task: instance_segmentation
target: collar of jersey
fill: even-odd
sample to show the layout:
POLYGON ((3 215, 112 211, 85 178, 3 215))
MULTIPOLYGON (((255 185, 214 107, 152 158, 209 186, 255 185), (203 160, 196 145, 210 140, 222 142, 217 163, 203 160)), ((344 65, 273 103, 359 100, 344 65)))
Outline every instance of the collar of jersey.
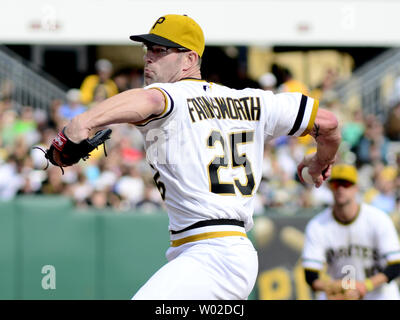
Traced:
POLYGON ((189 78, 183 78, 178 81, 196 81, 203 82, 207 82, 206 80, 202 79, 193 78, 187 77, 189 78))
POLYGON ((332 213, 331 213, 336 222, 340 224, 340 225, 347 226, 351 224, 356 221, 359 216, 361 208, 361 204, 359 204, 358 208, 357 213, 353 219, 349 221, 345 222, 339 220, 335 215, 333 211, 333 209, 332 208, 332 213))

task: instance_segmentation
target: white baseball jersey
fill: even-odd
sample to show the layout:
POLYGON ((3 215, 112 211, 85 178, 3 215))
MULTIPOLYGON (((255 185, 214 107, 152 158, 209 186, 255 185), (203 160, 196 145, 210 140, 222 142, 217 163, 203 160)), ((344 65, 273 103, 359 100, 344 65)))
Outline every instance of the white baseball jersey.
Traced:
POLYGON ((287 93, 277 94, 259 89, 251 89, 237 90, 202 80, 186 79, 173 83, 160 83, 149 85, 145 89, 155 88, 161 91, 165 98, 165 110, 161 115, 150 118, 137 125, 144 137, 147 159, 154 171, 154 178, 166 205, 170 223, 169 230, 181 230, 199 221, 210 219, 236 219, 244 222, 246 231, 252 228, 253 198, 261 180, 264 142, 282 135, 300 136, 312 128, 318 107, 318 101, 298 93, 287 93))
MULTIPOLYGON (((350 224, 344 224, 335 219, 331 208, 326 209, 311 219, 306 228, 306 237, 302 256, 303 268, 321 271, 327 264, 327 274, 334 279, 342 279, 346 276, 355 276, 355 281, 362 281, 366 278, 380 272, 390 263, 400 261, 400 246, 397 232, 389 216, 381 210, 362 202, 357 216, 350 224)), ((399 290, 394 280, 368 293, 364 298, 373 300, 382 299, 400 299, 399 290)))

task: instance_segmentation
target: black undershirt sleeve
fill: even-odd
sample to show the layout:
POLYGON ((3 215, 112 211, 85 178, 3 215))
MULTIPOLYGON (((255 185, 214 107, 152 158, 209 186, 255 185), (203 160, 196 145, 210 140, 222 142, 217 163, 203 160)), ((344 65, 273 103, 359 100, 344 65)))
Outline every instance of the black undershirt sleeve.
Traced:
POLYGON ((400 262, 396 263, 390 264, 381 272, 385 274, 388 279, 387 283, 394 279, 400 275, 400 262))
POLYGON ((314 270, 306 269, 304 270, 305 274, 305 279, 308 285, 312 288, 312 283, 319 278, 319 272, 314 270))

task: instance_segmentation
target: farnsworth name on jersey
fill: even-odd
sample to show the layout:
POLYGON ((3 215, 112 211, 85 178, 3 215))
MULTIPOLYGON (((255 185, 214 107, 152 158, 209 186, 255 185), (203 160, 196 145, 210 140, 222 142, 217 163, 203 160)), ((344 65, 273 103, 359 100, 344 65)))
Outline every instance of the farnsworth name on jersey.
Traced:
POLYGON ((200 121, 200 120, 217 118, 218 119, 246 120, 247 121, 259 121, 260 117, 261 105, 259 97, 245 97, 238 99, 239 98, 223 97, 211 97, 201 96, 199 97, 187 99, 187 105, 192 122, 200 121))

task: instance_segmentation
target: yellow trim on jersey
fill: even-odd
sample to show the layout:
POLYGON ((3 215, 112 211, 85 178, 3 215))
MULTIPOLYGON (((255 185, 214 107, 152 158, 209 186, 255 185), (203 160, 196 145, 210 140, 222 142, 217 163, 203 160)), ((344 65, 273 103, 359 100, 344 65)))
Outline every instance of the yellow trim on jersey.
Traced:
POLYGON ((306 267, 304 267, 302 268, 306 271, 309 271, 319 273, 323 271, 323 269, 318 269, 306 267))
POLYGON ((246 237, 248 236, 244 233, 239 231, 217 231, 213 232, 208 232, 190 236, 180 239, 171 241, 171 246, 173 247, 177 247, 186 243, 202 240, 231 236, 240 236, 248 238, 246 237))
POLYGON ((164 91, 160 88, 156 87, 153 87, 146 90, 155 89, 159 91, 163 94, 165 102, 165 106, 163 111, 161 114, 157 115, 152 115, 142 121, 134 123, 136 125, 145 125, 152 120, 162 117, 167 111, 168 109, 168 99, 164 91))
POLYGON ((314 103, 313 105, 311 114, 309 122, 306 129, 301 135, 302 136, 304 136, 308 134, 311 130, 314 124, 316 116, 319 106, 319 100, 314 99, 314 103))
POLYGON ((201 82, 205 82, 209 84, 211 88, 211 86, 215 83, 211 82, 207 81, 208 80, 201 79, 189 78, 185 78, 187 79, 182 79, 178 81, 190 81, 201 82))
POLYGON ((387 264, 388 265, 400 264, 400 260, 395 260, 391 261, 388 261, 387 264))

